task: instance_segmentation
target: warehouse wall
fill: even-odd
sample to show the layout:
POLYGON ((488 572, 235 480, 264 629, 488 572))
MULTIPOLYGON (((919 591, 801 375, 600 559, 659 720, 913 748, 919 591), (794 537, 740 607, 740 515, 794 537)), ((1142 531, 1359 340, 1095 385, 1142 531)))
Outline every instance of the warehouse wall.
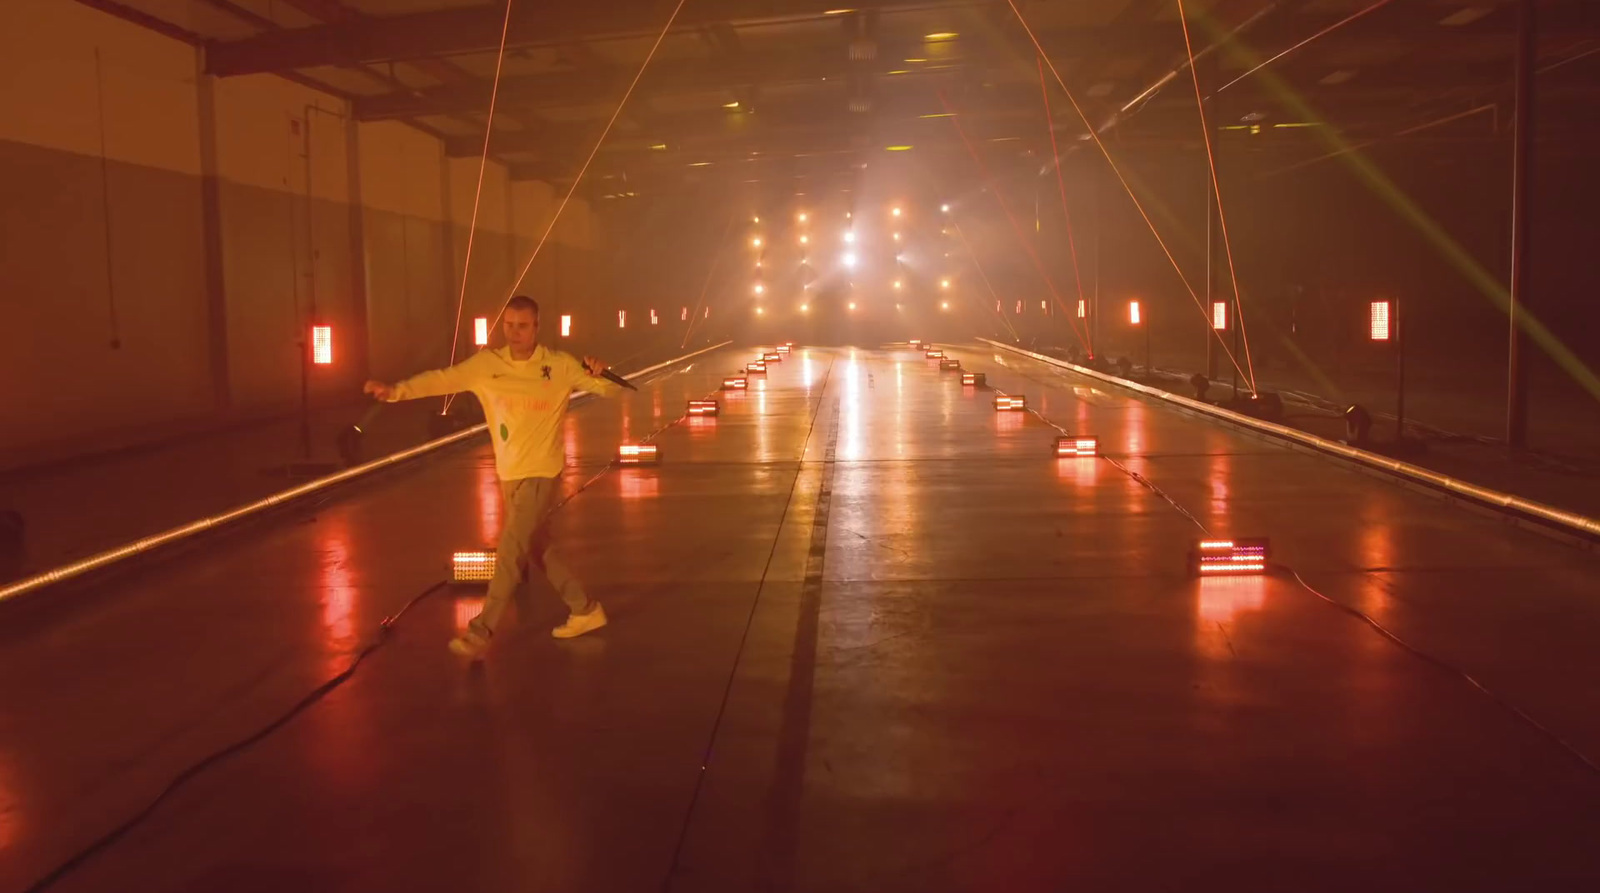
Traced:
MULTIPOLYGON (((458 299, 464 304, 457 356, 471 350, 472 315, 494 315, 561 198, 546 183, 512 182, 501 164, 486 167, 466 294, 460 290, 479 167, 478 159, 448 159, 437 139, 400 123, 351 123, 342 100, 272 76, 215 79, 201 76, 198 49, 79 4, 47 0, 13 0, 0 6, 0 265, 0 375, 8 384, 0 409, 0 470, 99 452, 243 420, 290 412, 299 405, 305 339, 312 321, 333 326, 335 363, 308 370, 313 403, 323 406, 356 399, 366 376, 393 378, 447 361, 458 299)), ((584 328, 614 301, 596 255, 603 236, 586 202, 576 197, 524 282, 524 291, 583 313, 584 328)), ((606 343, 623 344, 614 329, 606 343)))
POLYGON ((194 53, 184 46, 74 4, 19 0, 0 5, 0 246, 0 380, 6 381, 6 398, 0 401, 0 462, 46 444, 66 450, 93 450, 110 431, 149 430, 167 420, 206 415, 213 405, 207 341, 208 314, 202 229, 200 163, 194 53))

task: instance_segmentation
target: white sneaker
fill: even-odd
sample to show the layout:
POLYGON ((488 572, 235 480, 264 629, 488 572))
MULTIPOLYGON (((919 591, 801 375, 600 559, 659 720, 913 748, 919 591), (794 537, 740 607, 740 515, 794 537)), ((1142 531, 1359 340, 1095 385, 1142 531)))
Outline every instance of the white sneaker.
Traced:
POLYGON ((474 661, 482 659, 485 655, 489 647, 489 640, 475 632, 469 630, 451 640, 448 646, 451 652, 459 656, 474 661))
POLYGON ((608 621, 603 609, 597 602, 593 610, 581 615, 571 614, 564 624, 552 630, 552 635, 556 638, 566 639, 573 638, 604 627, 608 621))

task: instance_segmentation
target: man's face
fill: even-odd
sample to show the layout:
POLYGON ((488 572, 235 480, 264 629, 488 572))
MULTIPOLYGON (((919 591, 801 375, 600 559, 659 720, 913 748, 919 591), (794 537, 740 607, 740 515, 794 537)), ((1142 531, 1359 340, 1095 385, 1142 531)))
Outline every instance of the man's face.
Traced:
POLYGON ((504 336, 509 347, 519 352, 530 350, 536 345, 540 321, 535 313, 522 308, 510 308, 505 311, 502 322, 504 336))

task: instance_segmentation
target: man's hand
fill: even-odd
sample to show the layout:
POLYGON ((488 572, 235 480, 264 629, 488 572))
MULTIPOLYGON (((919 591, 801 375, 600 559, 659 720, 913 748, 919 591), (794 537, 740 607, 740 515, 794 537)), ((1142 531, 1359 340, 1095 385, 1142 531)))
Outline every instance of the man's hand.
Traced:
POLYGON ((374 380, 369 380, 365 384, 363 389, 364 393, 372 395, 381 401, 390 401, 394 394, 394 390, 393 386, 374 380))
POLYGON ((609 368, 605 363, 594 357, 586 357, 581 361, 585 369, 591 376, 598 376, 609 368))

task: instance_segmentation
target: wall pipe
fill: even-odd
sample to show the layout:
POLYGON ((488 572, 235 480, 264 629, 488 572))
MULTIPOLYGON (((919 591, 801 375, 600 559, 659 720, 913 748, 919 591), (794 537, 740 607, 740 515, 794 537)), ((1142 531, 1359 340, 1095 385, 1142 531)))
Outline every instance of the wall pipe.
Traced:
MULTIPOLYGON (((148 554, 157 549, 288 503, 303 497, 464 440, 488 430, 485 423, 306 483, 225 512, 200 519, 44 572, 0 588, 0 603, 22 596, 131 558, 148 554)), ((688 360, 731 343, 725 341, 624 376, 633 379, 688 360)))

